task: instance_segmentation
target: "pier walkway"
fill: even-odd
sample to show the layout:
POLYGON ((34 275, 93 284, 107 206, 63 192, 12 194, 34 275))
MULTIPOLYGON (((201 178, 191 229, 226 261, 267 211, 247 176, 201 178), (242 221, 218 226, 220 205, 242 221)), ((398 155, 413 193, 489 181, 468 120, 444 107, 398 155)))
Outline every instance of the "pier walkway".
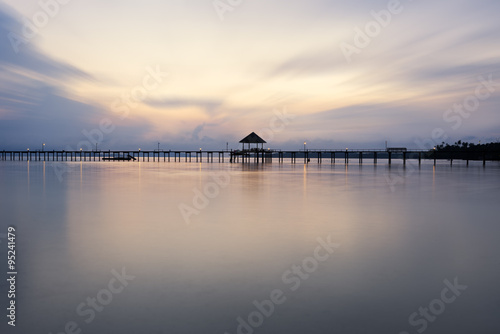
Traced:
POLYGON ((285 157, 292 163, 302 162, 306 164, 315 161, 319 163, 328 162, 335 164, 340 159, 346 164, 354 160, 360 163, 369 162, 377 164, 380 159, 390 165, 394 159, 401 159, 404 165, 410 159, 417 159, 419 164, 424 160, 433 160, 435 165, 437 160, 449 160, 452 165, 454 160, 473 161, 482 161, 484 166, 487 161, 500 161, 500 152, 471 152, 471 153, 451 151, 406 150, 402 151, 369 149, 341 150, 275 150, 253 149, 249 150, 231 150, 205 151, 199 150, 195 151, 185 150, 166 151, 162 150, 144 151, 140 150, 132 151, 125 150, 109 151, 86 151, 82 150, 76 151, 45 151, 41 150, 33 151, 0 151, 0 160, 5 161, 109 161, 121 160, 125 161, 182 162, 202 162, 259 163, 270 163, 274 160, 283 164, 285 157), (133 157, 127 160, 126 157, 133 157))

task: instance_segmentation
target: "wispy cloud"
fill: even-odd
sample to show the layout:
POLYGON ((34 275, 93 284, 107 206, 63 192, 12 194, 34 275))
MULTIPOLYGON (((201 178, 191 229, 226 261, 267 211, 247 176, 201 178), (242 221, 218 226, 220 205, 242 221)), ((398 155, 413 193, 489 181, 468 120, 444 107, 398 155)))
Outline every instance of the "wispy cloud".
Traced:
POLYGON ((162 99, 149 99, 144 102, 151 106, 158 108, 167 108, 190 107, 198 107, 205 110, 208 114, 212 115, 218 107, 222 105, 224 101, 206 99, 190 98, 166 98, 162 99))
MULTIPOLYGON (((90 81, 94 80, 91 75, 73 66, 45 55, 32 43, 25 45, 22 51, 16 54, 13 49, 7 36, 12 32, 20 33, 22 26, 4 7, 0 5, 0 36, 5 37, 0 39, 0 74, 2 78, 0 85, 0 140, 4 148, 23 149, 44 142, 48 142, 47 148, 62 148, 70 143, 76 145, 83 136, 82 131, 93 127, 101 119, 109 113, 91 100, 87 102, 78 101, 72 97, 70 86, 77 81, 90 81)), ((146 132, 150 125, 139 121, 131 128, 124 124, 127 129, 126 133, 116 132, 115 137, 124 140, 136 137, 138 133, 146 132)), ((115 140, 108 138, 108 143, 115 140)))

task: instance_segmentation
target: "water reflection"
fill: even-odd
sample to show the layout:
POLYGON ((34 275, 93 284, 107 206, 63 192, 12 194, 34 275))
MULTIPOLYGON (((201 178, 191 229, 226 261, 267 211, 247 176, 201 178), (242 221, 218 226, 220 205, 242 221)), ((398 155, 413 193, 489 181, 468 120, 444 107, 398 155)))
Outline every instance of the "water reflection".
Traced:
POLYGON ((285 289, 288 300, 255 332, 264 333, 315 333, 336 332, 347 333, 412 331, 407 319, 410 314, 433 299, 442 288, 442 279, 458 277, 472 288, 427 331, 465 333, 473 325, 487 333, 496 324, 495 299, 494 291, 500 275, 496 267, 500 249, 496 240, 500 228, 495 208, 500 188, 500 168, 424 165, 419 169, 394 165, 371 168, 340 163, 328 167, 308 164, 129 163, 72 162, 62 183, 43 162, 0 164, 0 195, 5 221, 20 226, 23 241, 19 246, 23 257, 24 296, 20 299, 29 322, 20 322, 21 331, 60 332, 67 321, 73 319, 86 326, 83 331, 94 333, 123 332, 234 333, 239 316, 248 315, 254 308, 253 301, 268 298, 271 289, 285 289), (81 301, 103 289, 110 279, 110 270, 124 268, 137 279, 87 326, 74 310, 81 301), (330 236, 341 246, 332 258, 318 266, 295 292, 288 291, 282 280, 283 273, 313 254, 318 238, 330 236), (187 225, 179 209, 181 203, 197 210, 187 225), (400 184, 392 189, 385 178, 387 174, 402 176, 400 184), (214 175, 227 175, 227 182, 217 183, 214 175))

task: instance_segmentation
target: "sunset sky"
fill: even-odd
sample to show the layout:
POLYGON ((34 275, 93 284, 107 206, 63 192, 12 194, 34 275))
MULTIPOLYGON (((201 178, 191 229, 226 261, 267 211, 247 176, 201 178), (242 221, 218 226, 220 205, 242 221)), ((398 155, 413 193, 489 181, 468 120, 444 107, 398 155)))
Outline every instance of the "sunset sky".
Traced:
POLYGON ((37 149, 46 142, 46 149, 78 148, 97 141, 100 149, 155 149, 159 141, 162 149, 217 149, 238 147, 238 141, 252 131, 262 135, 271 148, 300 149, 306 140, 309 148, 381 148, 386 140, 395 147, 424 148, 434 142, 463 140, 474 141, 500 141, 500 2, 496 0, 379 1, 373 0, 267 0, 161 0, 99 0, 3 0, 0 7, 0 149, 37 149))

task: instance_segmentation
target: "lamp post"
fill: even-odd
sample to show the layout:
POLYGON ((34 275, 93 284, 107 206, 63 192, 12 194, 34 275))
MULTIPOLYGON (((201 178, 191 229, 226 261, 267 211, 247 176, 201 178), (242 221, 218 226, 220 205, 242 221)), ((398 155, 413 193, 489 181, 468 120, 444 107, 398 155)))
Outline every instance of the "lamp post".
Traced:
POLYGON ((43 143, 42 146, 42 152, 44 152, 45 143, 43 143))
POLYGON ((304 142, 304 151, 306 151, 306 144, 307 144, 305 140, 304 142))

